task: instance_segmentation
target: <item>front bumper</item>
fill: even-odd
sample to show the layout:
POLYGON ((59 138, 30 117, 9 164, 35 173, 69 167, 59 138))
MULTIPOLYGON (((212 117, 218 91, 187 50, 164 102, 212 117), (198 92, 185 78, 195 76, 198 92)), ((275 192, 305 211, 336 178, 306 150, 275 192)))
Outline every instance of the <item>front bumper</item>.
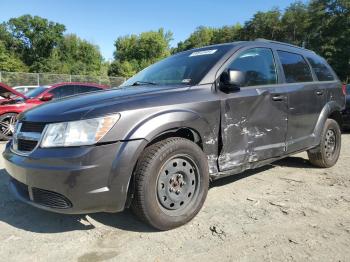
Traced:
POLYGON ((146 144, 146 140, 137 140, 94 146, 63 148, 54 148, 46 149, 38 148, 28 156, 22 156, 15 153, 10 150, 10 141, 6 146, 3 156, 5 160, 5 168, 11 177, 10 184, 11 189, 19 199, 39 208, 60 213, 74 214, 100 212, 118 212, 124 209, 127 198, 129 183, 133 169, 139 155, 146 144))

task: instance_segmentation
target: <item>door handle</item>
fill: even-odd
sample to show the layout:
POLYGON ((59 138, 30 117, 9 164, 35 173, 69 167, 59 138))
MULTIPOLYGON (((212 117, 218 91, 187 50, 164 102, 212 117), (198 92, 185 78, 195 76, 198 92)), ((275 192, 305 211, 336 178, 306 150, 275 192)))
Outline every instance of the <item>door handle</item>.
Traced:
POLYGON ((283 101, 284 100, 284 96, 280 95, 276 95, 272 97, 272 100, 275 101, 283 101))
POLYGON ((316 95, 320 95, 319 96, 323 95, 323 91, 316 91, 316 95))

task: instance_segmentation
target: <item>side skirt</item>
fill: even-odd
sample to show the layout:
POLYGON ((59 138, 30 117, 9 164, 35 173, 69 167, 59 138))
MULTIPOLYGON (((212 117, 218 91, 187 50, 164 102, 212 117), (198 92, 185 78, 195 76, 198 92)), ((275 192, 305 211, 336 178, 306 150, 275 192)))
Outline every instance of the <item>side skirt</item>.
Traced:
POLYGON ((281 156, 277 157, 254 162, 241 165, 229 170, 223 172, 219 172, 211 174, 210 175, 210 181, 212 181, 225 177, 238 174, 250 169, 254 169, 270 164, 274 162, 293 155, 309 150, 315 147, 316 146, 311 147, 293 152, 286 155, 281 156))

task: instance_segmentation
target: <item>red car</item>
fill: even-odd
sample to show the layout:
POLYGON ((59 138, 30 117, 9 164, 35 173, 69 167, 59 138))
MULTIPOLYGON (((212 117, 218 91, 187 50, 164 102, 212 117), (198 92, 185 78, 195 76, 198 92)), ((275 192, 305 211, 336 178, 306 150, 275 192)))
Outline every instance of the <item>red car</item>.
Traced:
POLYGON ((50 86, 40 86, 24 95, 4 84, 0 83, 0 106, 0 139, 7 140, 12 136, 17 115, 22 112, 36 106, 48 101, 63 98, 68 96, 101 90, 108 88, 107 86, 90 83, 68 82, 70 83, 61 83, 50 86))

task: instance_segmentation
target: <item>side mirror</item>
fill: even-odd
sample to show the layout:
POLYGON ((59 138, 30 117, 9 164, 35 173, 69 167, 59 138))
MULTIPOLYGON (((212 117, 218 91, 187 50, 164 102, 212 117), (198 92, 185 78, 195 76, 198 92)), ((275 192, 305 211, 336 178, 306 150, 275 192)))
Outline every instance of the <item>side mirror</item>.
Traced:
POLYGON ((42 101, 46 101, 44 102, 49 101, 53 99, 53 95, 51 93, 47 93, 43 95, 40 97, 41 102, 42 101))
POLYGON ((230 70, 226 71, 225 71, 221 74, 220 79, 220 83, 225 91, 236 91, 240 90, 240 87, 244 84, 245 80, 245 73, 241 71, 228 69, 230 70))

